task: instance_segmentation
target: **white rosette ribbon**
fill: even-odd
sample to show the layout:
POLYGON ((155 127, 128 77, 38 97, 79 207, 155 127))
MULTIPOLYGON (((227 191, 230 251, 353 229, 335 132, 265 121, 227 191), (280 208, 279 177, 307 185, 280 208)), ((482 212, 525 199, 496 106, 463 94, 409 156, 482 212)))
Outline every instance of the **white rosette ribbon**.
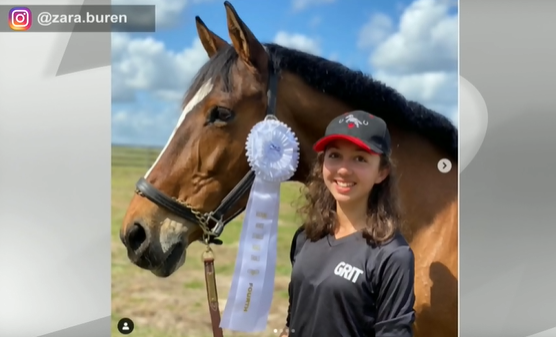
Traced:
POLYGON ((299 143, 293 131, 285 124, 272 116, 268 116, 264 120, 256 124, 251 131, 246 142, 247 156, 251 169, 256 173, 245 212, 245 216, 240 237, 239 247, 231 287, 221 322, 220 327, 234 331, 249 332, 265 332, 273 294, 277 252, 277 238, 280 197, 280 184, 292 178, 297 168, 299 160, 299 143))

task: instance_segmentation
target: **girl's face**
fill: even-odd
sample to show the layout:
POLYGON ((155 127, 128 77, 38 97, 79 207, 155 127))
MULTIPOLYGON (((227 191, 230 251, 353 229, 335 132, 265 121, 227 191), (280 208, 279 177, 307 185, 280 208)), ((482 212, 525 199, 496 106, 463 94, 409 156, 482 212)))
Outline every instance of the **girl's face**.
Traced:
POLYGON ((345 203, 349 203, 366 201, 373 186, 383 181, 388 176, 388 170, 379 170, 380 164, 380 156, 376 154, 372 154, 348 141, 342 140, 331 142, 324 154, 323 171, 324 182, 337 202, 345 203))

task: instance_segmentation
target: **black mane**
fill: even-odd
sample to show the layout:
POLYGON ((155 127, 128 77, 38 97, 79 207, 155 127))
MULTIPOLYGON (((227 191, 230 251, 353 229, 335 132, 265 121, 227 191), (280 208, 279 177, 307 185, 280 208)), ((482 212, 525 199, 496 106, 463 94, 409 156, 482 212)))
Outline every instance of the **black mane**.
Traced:
MULTIPOLYGON (((310 86, 316 90, 331 96, 349 105, 353 109, 359 109, 367 111, 384 119, 388 124, 392 123, 409 132, 414 132, 421 135, 446 152, 450 160, 458 161, 458 130, 446 117, 425 107, 418 102, 407 100, 394 89, 376 80, 360 71, 354 71, 339 63, 327 60, 323 58, 270 43, 265 45, 276 70, 292 72, 299 76, 310 86)), ((230 90, 231 86, 230 70, 238 56, 233 47, 229 47, 221 51, 208 61, 201 69, 192 83, 189 92, 196 92, 207 79, 218 75, 223 76, 226 90, 230 90)))

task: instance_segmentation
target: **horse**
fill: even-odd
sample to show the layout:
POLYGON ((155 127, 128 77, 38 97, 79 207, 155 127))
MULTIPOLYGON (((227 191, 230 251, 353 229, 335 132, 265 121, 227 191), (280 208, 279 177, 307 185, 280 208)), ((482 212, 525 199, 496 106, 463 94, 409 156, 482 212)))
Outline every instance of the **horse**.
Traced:
POLYGON ((354 71, 338 63, 311 54, 270 43, 260 43, 229 2, 224 2, 231 44, 211 31, 199 17, 195 18, 198 36, 209 58, 196 75, 184 97, 181 116, 167 143, 152 166, 138 182, 120 230, 120 236, 131 262, 161 278, 170 276, 184 264, 188 247, 192 242, 214 240, 229 222, 244 210, 253 178, 245 153, 245 141, 252 127, 270 113, 287 124, 298 138, 300 155, 298 167, 290 181, 304 183, 315 158, 311 145, 323 135, 326 125, 336 116, 355 109, 369 111, 385 120, 391 133, 393 159, 397 166, 399 189, 405 220, 403 232, 415 254, 415 337, 457 337, 458 330, 458 129, 444 116, 404 97, 394 89, 359 71, 354 71), (443 174, 436 166, 442 158, 452 162, 452 170, 443 174))

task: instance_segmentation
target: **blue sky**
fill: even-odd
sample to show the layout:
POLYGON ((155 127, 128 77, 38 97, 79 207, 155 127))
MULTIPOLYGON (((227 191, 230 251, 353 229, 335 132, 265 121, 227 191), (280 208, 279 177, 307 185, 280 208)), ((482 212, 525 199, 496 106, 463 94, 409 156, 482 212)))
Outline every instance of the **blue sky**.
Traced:
MULTIPOLYGON (((368 1, 356 0, 236 0, 231 2, 239 14, 261 42, 275 42, 314 53, 370 74, 399 90, 402 94, 444 114, 457 123, 457 48, 458 38, 457 7, 446 0, 419 0, 415 1, 377 0, 368 1)), ((229 41, 223 1, 205 0, 121 0, 117 3, 131 2, 157 5, 157 33, 113 34, 112 45, 112 119, 112 143, 121 144, 163 146, 170 134, 179 116, 181 99, 197 69, 206 61, 206 55, 198 41, 194 18, 198 14, 212 31, 229 41)))

